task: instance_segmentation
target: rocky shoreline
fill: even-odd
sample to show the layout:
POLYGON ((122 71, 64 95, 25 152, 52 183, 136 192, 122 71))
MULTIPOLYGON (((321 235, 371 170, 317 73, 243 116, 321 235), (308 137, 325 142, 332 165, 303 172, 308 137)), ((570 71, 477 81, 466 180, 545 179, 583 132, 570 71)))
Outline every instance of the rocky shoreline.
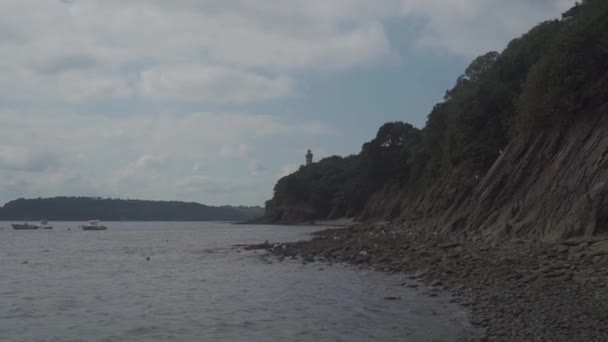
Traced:
POLYGON ((280 259, 287 258, 300 259, 304 262, 347 263, 361 267, 405 275, 403 286, 418 288, 420 283, 428 286, 420 287, 425 295, 436 296, 443 291, 450 293, 458 303, 469 310, 472 324, 485 332, 479 340, 498 341, 608 341, 608 237, 578 238, 552 244, 514 240, 491 243, 470 237, 465 239, 439 234, 423 224, 403 224, 360 225, 336 229, 330 229, 315 233, 312 240, 281 244, 267 243, 246 247, 250 249, 263 249, 280 259))

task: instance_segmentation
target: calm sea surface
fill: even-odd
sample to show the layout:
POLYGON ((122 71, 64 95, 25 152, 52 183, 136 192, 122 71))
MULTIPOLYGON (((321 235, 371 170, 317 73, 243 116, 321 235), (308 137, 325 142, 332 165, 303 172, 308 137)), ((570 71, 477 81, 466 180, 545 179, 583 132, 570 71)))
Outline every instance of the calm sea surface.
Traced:
POLYGON ((84 232, 76 228, 77 223, 53 223, 53 231, 14 231, 8 222, 0 224, 0 279, 0 341, 286 341, 450 341, 467 326, 466 314, 445 298, 427 298, 418 291, 399 286, 400 278, 338 265, 302 264, 296 261, 266 263, 259 258, 260 252, 247 252, 231 247, 235 244, 306 239, 314 227, 246 226, 216 223, 107 223, 109 231, 84 232), (384 300, 388 296, 402 297, 395 301, 384 300))

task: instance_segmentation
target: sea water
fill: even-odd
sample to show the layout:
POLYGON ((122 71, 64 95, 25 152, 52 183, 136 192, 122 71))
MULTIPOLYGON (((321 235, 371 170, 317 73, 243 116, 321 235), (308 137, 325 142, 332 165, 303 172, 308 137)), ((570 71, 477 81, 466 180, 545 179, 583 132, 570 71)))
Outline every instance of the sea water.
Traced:
POLYGON ((430 298, 418 291, 400 286, 401 277, 340 265, 306 264, 293 260, 267 262, 259 256, 264 252, 249 252, 233 246, 239 244, 307 239, 317 227, 260 226, 220 223, 123 223, 106 223, 108 231, 81 231, 75 223, 55 223, 52 231, 15 231, 6 223, 0 223, 5 229, 0 231, 0 341, 289 341, 451 341, 468 328, 466 313, 444 297, 430 298), (385 300, 388 296, 401 300, 385 300))

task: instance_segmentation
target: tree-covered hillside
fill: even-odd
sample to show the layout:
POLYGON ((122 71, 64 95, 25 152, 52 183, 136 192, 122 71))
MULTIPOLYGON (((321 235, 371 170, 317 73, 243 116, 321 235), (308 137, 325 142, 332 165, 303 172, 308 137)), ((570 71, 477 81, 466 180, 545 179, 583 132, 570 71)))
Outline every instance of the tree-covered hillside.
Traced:
POLYGON ((541 23, 522 36, 510 42, 502 53, 490 52, 475 59, 430 113, 424 128, 420 129, 401 122, 388 123, 380 128, 375 138, 364 145, 359 154, 347 157, 330 157, 300 170, 279 180, 274 189, 274 197, 266 204, 266 220, 271 221, 304 221, 332 217, 357 217, 373 194, 387 188, 397 188, 412 194, 419 194, 428 190, 442 177, 458 169, 465 169, 472 177, 481 177, 490 169, 508 143, 519 137, 537 135, 556 126, 567 127, 573 120, 599 108, 608 101, 608 0, 585 0, 563 14, 562 18, 541 23))
POLYGON ((263 214, 263 209, 259 207, 234 207, 230 206, 214 207, 204 205, 197 203, 191 203, 172 201, 153 201, 109 199, 82 197, 57 197, 42 199, 20 199, 7 203, 0 210, 0 220, 35 220, 46 219, 56 221, 84 221, 94 219, 109 221, 241 221, 257 218, 263 214))

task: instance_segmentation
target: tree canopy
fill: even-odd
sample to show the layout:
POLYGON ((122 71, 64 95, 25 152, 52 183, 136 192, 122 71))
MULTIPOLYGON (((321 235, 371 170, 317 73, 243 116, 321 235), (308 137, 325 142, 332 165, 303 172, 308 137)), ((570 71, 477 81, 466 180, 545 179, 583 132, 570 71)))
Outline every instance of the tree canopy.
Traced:
POLYGON ((279 203, 300 204, 313 208, 312 218, 325 218, 328 214, 354 216, 360 211, 373 193, 387 186, 395 186, 414 193, 425 191, 440 178, 464 163, 470 166, 471 172, 482 175, 491 167, 510 140, 517 136, 535 134, 564 124, 587 111, 605 107, 608 100, 608 0, 584 0, 563 14, 562 18, 541 23, 522 36, 511 41, 504 51, 487 53, 475 59, 445 94, 443 101, 435 105, 428 116, 425 127, 419 129, 402 122, 390 122, 381 127, 373 140, 365 144, 359 154, 348 158, 332 157, 306 167, 280 180, 275 188, 275 195, 267 207, 267 212, 279 203))

